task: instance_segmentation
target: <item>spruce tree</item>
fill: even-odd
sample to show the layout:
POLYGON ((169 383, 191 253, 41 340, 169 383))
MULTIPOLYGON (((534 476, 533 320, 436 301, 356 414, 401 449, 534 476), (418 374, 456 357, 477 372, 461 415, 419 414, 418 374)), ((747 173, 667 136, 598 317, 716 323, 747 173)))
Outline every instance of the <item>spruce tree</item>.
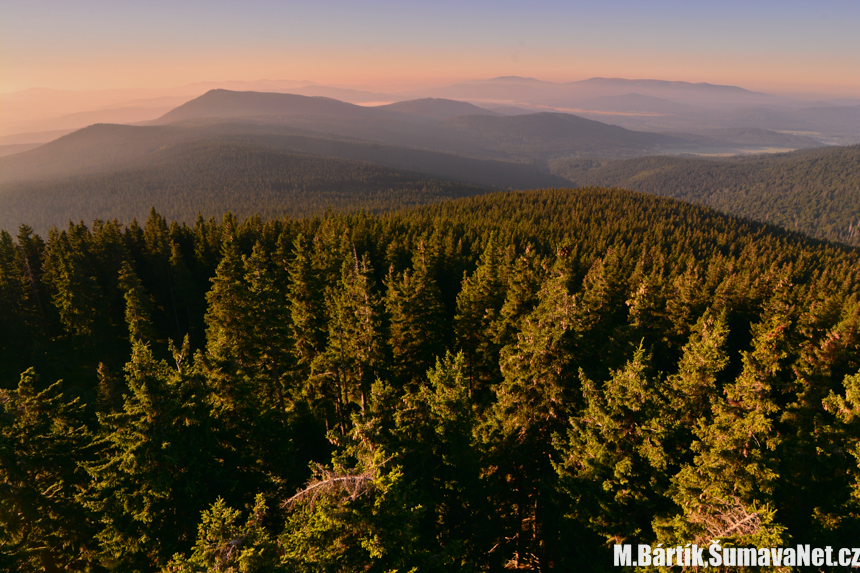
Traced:
POLYGON ((241 523, 241 512, 228 507, 223 499, 219 498, 202 515, 198 530, 197 540, 190 555, 186 557, 178 554, 162 569, 162 573, 197 573, 201 571, 218 571, 252 573, 280 573, 286 571, 280 562, 278 543, 265 527, 264 522, 267 516, 267 507, 263 495, 258 495, 246 521, 241 523))
POLYGON ((211 397, 218 423, 215 433, 223 448, 231 453, 228 462, 234 479, 256 485, 256 489, 278 486, 295 471, 289 426, 294 397, 291 392, 294 375, 287 307, 283 294, 274 281, 261 245, 257 244, 250 256, 240 256, 235 240, 226 237, 223 243, 224 252, 207 298, 209 305, 206 316, 207 332, 206 364, 208 382, 212 389, 211 397))
POLYGON ((413 392, 407 393, 393 408, 394 422, 390 440, 385 447, 401 452, 399 460, 403 467, 405 477, 411 481, 418 502, 427 509, 422 522, 422 540, 427 550, 450 563, 467 563, 477 568, 488 562, 486 548, 496 544, 490 525, 497 510, 485 481, 481 479, 485 460, 478 436, 479 416, 473 399, 470 395, 466 361, 462 353, 453 356, 448 352, 427 375, 427 379, 413 392))
MULTIPOLYGON (((379 572, 421 570, 433 562, 431 555, 421 550, 418 524, 424 510, 412 497, 412 492, 400 467, 393 462, 387 452, 380 447, 371 452, 359 447, 348 450, 329 467, 315 466, 314 475, 305 488, 282 503, 288 514, 283 532, 278 536, 284 569, 289 572, 315 572, 356 571, 379 572), (345 464, 347 459, 358 459, 357 465, 345 464)), ((446 564, 443 560, 435 569, 427 567, 430 571, 443 571, 446 564)))
POLYGON ((84 231, 72 225, 69 232, 51 229, 45 253, 45 270, 44 279, 48 286, 53 304, 66 331, 92 343, 94 335, 103 333, 99 322, 104 318, 105 306, 104 297, 96 277, 91 273, 84 231))
POLYGON ((601 384, 589 379, 581 372, 583 407, 573 418, 565 440, 558 444, 563 461, 556 465, 563 487, 574 500, 574 515, 596 532, 615 543, 649 533, 651 518, 661 510, 662 496, 668 485, 666 474, 669 459, 664 445, 670 423, 667 413, 666 390, 662 381, 648 372, 647 356, 641 346, 624 368, 615 371, 609 380, 601 384))
POLYGON ((692 463, 685 464, 673 479, 669 494, 683 513, 659 524, 661 539, 670 542, 684 540, 735 539, 738 543, 769 547, 782 545, 785 527, 776 520, 772 501, 778 478, 778 461, 775 451, 782 440, 774 420, 778 409, 774 399, 774 389, 787 352, 786 339, 790 324, 782 312, 775 312, 754 327, 753 349, 743 353, 743 370, 733 383, 725 387, 724 396, 713 395, 710 416, 699 420, 694 430, 696 441, 691 445, 696 457, 692 463), (744 527, 735 527, 738 521, 744 521, 744 527))
POLYGON ((697 322, 688 342, 683 349, 683 354, 678 366, 678 372, 669 377, 669 404, 673 411, 674 424, 681 430, 692 430, 699 421, 710 415, 712 398, 721 390, 718 377, 730 361, 725 348, 728 330, 724 313, 717 316, 707 311, 697 322))
POLYGON ((293 342, 293 354, 298 366, 304 377, 311 376, 313 362, 325 349, 327 319, 324 296, 324 285, 312 261, 312 255, 308 246, 309 240, 300 234, 295 240, 293 246, 293 258, 289 264, 289 278, 290 282, 287 295, 287 302, 290 315, 290 336, 293 342))
POLYGON ((125 368, 128 393, 125 397, 122 412, 99 414, 100 433, 98 458, 84 465, 92 478, 92 487, 82 496, 88 508, 99 516, 100 526, 97 535, 100 561, 105 567, 132 572, 145 572, 164 565, 173 554, 193 542, 197 517, 213 500, 212 490, 219 484, 219 464, 212 433, 207 391, 200 368, 187 356, 188 346, 175 355, 176 368, 154 358, 148 345, 136 340, 132 348, 132 358, 125 368))
POLYGON ((860 371, 856 374, 846 376, 843 381, 844 395, 831 392, 824 402, 824 408, 837 417, 841 423, 839 442, 843 443, 847 452, 852 456, 854 464, 847 473, 852 478, 850 499, 846 501, 843 507, 843 511, 847 510, 853 520, 853 530, 857 530, 856 522, 860 519, 860 371))
POLYGON ((253 394, 249 380, 237 375, 242 360, 251 358, 248 354, 251 344, 249 333, 245 323, 245 313, 251 300, 244 278, 244 267, 236 241, 228 238, 223 243, 222 257, 212 281, 212 287, 206 296, 208 307, 205 320, 207 325, 207 359, 210 366, 210 377, 216 391, 213 397, 219 410, 243 410, 251 404, 253 394))
POLYGON ((413 383, 425 375, 445 349, 444 309, 441 302, 441 295, 435 282, 431 275, 423 243, 414 255, 412 272, 408 270, 396 277, 390 268, 386 282, 387 291, 385 305, 390 325, 390 341, 393 358, 393 371, 399 384, 413 383))
POLYGON ((341 280, 337 288, 328 289, 327 296, 330 317, 329 324, 328 348, 325 355, 326 369, 332 373, 336 394, 335 400, 342 427, 347 417, 346 410, 349 403, 359 404, 363 413, 365 409, 371 385, 383 373, 384 361, 384 352, 381 325, 381 301, 375 291, 373 283, 373 270, 365 256, 360 262, 355 255, 343 264, 341 280))
POLYGON ((515 261, 507 273, 507 283, 505 287, 506 297, 497 319, 493 324, 494 338, 495 345, 501 348, 515 342, 523 320, 535 307, 538 303, 538 294, 547 274, 546 263, 536 250, 531 245, 527 245, 524 251, 515 261))
POLYGON ((92 539, 96 516, 77 502, 76 493, 90 481, 80 464, 90 457, 90 434, 85 424, 84 406, 77 400, 63 395, 60 381, 39 392, 35 372, 31 369, 22 374, 16 390, 0 390, 0 566, 4 571, 24 573, 41 569, 50 573, 68 570, 87 570, 91 564, 95 548, 92 539))
POLYGON ((457 298, 457 313, 454 321, 455 335, 460 349, 465 353, 468 369, 470 391, 477 391, 497 383, 502 376, 498 368, 500 347, 495 339, 493 326, 500 319, 499 314, 506 298, 504 286, 506 281, 504 262, 497 246, 491 237, 482 255, 477 268, 471 276, 464 278, 462 286, 457 298))
POLYGON ((573 405, 575 383, 569 339, 576 300, 567 291, 568 277, 559 264, 540 289, 538 305, 524 320, 516 343, 505 347, 501 354, 501 369, 504 379, 495 389, 497 400, 488 413, 482 436, 488 456, 487 463, 495 469, 486 476, 504 509, 506 523, 500 533, 510 539, 516 539, 516 545, 505 549, 519 565, 548 561, 556 543, 553 532, 557 532, 563 501, 555 498, 553 485, 555 474, 551 461, 553 455, 552 436, 563 428, 573 405))
POLYGON ((146 293, 131 265, 126 260, 119 271, 119 286, 124 295, 126 306, 125 315, 130 341, 154 342, 154 333, 151 321, 151 314, 149 301, 146 293))
POLYGON ((32 299, 33 292, 29 286, 27 277, 21 264, 21 255, 10 234, 2 230, 0 234, 0 351, 7 360, 12 360, 15 352, 20 352, 27 347, 27 341, 35 335, 33 322, 36 317, 36 309, 32 299))

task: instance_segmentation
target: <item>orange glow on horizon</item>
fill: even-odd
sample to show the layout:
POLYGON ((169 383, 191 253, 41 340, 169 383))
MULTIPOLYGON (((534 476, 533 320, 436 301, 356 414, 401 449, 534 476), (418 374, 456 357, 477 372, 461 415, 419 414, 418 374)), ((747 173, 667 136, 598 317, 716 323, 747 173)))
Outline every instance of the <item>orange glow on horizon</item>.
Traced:
POLYGON ((496 53, 492 50, 476 51, 465 55, 456 50, 419 51, 415 50, 394 51, 369 48, 349 53, 333 48, 327 51, 284 53, 249 52, 192 54, 179 58, 156 54, 146 56, 116 53, 95 62, 66 58, 37 62, 24 58, 19 61, 1 60, 5 73, 0 76, 0 94, 36 87, 78 90, 107 89, 169 89, 200 82, 284 80, 342 86, 352 86, 369 91, 401 91, 502 76, 524 76, 552 82, 568 82, 597 77, 616 77, 632 79, 653 79, 733 85, 756 90, 767 90, 767 86, 831 90, 835 93, 860 95, 860 77, 845 78, 845 62, 835 61, 823 66, 813 59, 788 63, 777 59, 716 57, 706 60, 699 57, 675 55, 663 58, 606 53, 571 56, 564 54, 548 56, 526 52, 516 56, 496 53))

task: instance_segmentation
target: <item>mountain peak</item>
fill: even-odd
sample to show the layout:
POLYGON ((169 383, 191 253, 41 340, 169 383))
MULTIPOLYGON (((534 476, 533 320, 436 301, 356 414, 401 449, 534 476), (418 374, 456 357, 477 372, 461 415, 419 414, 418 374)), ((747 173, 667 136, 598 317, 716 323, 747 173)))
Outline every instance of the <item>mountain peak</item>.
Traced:
POLYGON ((358 106, 322 96, 307 96, 284 93, 269 92, 235 91, 219 88, 208 91, 202 95, 178 107, 156 120, 157 125, 192 119, 209 118, 271 117, 304 115, 351 116, 360 115, 364 109, 358 106))

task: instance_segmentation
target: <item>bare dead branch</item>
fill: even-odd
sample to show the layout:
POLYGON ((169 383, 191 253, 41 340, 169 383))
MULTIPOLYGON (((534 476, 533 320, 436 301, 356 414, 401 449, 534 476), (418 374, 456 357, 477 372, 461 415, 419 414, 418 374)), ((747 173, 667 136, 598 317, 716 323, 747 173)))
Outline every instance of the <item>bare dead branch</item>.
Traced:
POLYGON ((758 512, 749 512, 737 499, 727 503, 721 500, 716 503, 700 506, 698 510, 692 513, 689 518, 691 522, 701 525, 706 533, 696 541, 701 544, 709 539, 722 539, 728 537, 752 535, 761 529, 761 518, 758 512))
POLYGON ((320 479, 313 480, 303 489, 290 498, 281 503, 281 508, 292 508, 295 504, 309 501, 311 506, 319 496, 328 493, 341 491, 345 494, 341 496, 340 501, 348 500, 352 501, 367 492, 372 490, 375 482, 374 471, 370 470, 354 474, 332 472, 317 465, 317 470, 321 475, 320 479))

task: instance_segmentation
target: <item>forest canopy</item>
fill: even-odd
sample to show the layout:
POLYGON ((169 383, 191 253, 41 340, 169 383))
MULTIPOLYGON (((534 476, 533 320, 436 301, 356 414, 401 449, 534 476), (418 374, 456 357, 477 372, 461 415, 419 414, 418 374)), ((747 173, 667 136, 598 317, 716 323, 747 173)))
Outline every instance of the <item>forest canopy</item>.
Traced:
POLYGON ((26 226, 0 237, 0 568, 9 571, 497 571, 506 568, 601 571, 612 568, 611 543, 703 544, 718 536, 726 544, 767 547, 799 542, 851 548, 860 532, 860 250, 718 213, 708 208, 628 191, 588 189, 494 193, 385 214, 333 214, 303 219, 199 218, 192 225, 168 220, 154 210, 143 224, 98 220, 36 235, 26 226))

